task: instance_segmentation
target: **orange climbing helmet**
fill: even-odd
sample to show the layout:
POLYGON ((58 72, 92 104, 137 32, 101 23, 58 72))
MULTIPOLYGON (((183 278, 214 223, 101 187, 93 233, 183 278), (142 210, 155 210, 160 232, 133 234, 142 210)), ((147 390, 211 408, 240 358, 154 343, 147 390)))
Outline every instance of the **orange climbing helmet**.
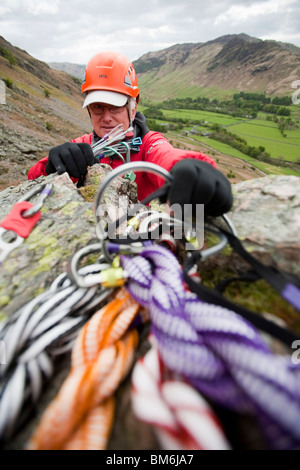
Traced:
POLYGON ((136 98, 137 102, 139 98, 139 91, 136 74, 132 64, 124 55, 114 52, 100 52, 92 57, 87 64, 85 72, 85 78, 80 91, 87 94, 83 107, 96 101, 103 102, 117 106, 123 106, 129 97, 136 98))

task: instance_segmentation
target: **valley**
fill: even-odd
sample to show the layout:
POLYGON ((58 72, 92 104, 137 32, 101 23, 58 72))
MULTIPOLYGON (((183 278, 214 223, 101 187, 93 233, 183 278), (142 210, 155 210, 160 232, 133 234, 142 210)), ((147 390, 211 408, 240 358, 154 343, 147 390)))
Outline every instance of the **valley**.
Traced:
MULTIPOLYGON (((232 183, 268 174, 295 174, 299 176, 300 138, 300 104, 289 105, 290 116, 276 116, 280 119, 275 123, 274 114, 259 110, 255 114, 245 118, 243 113, 221 108, 222 103, 231 103, 236 94, 259 93, 270 101, 276 96, 291 97, 294 92, 290 85, 300 77, 300 49, 294 46, 272 41, 262 41, 242 34, 224 36, 204 44, 178 44, 158 52, 150 52, 134 62, 138 75, 141 97, 138 110, 145 112, 149 127, 154 130, 158 128, 175 147, 200 151, 212 157, 232 183), (244 140, 250 149, 264 148, 264 152, 270 156, 270 161, 261 160, 246 153, 235 143, 244 140), (161 117, 147 116, 149 108, 162 111, 161 117), (182 101, 175 107, 168 106, 169 100, 182 101), (195 100, 196 105, 191 106, 191 100, 195 100)), ((83 67, 75 64, 62 64, 61 68, 73 74, 60 70, 60 64, 55 63, 55 70, 47 64, 32 57, 23 50, 13 46, 0 36, 0 77, 5 85, 5 103, 0 105, 0 190, 16 185, 27 179, 27 172, 34 163, 48 154, 50 148, 92 130, 88 114, 82 107, 82 96, 80 90, 83 67)))

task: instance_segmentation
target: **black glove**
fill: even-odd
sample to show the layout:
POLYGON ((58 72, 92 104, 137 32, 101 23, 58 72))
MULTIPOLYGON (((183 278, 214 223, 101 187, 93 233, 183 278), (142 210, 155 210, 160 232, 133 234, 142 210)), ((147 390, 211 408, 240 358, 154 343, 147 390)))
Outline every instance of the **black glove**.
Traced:
POLYGON ((197 204, 204 204, 204 214, 210 216, 219 216, 229 211, 233 202, 233 198, 231 190, 231 186, 227 178, 218 170, 208 163, 194 159, 183 159, 173 166, 170 172, 173 177, 173 181, 168 192, 167 198, 171 204, 180 204, 182 208, 186 204, 191 204, 194 206, 197 204))
POLYGON ((148 128, 145 116, 140 112, 137 112, 135 118, 133 122, 134 130, 134 137, 139 137, 142 139, 143 139, 145 135, 149 132, 149 128, 148 128))
POLYGON ((87 174, 87 167, 97 163, 97 160, 94 156, 90 145, 86 143, 74 143, 66 142, 66 143, 52 148, 49 153, 49 158, 45 168, 47 174, 54 173, 63 174, 61 173, 67 172, 71 177, 78 178, 87 174))

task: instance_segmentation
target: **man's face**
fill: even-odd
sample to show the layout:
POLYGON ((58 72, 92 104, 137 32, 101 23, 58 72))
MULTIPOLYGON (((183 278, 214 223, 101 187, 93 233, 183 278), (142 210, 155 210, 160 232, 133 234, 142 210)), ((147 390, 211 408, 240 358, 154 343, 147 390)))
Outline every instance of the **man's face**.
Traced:
MULTIPOLYGON (((90 114, 93 127, 97 135, 102 138, 113 129, 118 125, 123 124, 124 130, 126 131, 130 125, 128 104, 124 105, 126 106, 118 107, 114 106, 103 103, 91 103, 88 107, 90 114)), ((131 120, 133 121, 135 116, 136 110, 136 106, 130 113, 131 120)))

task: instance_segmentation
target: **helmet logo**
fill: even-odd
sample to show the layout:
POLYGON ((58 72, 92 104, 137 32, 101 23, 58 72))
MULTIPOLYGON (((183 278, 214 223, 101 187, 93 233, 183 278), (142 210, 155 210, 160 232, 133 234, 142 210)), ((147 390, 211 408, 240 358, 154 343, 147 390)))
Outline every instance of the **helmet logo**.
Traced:
POLYGON ((99 79, 104 78, 108 78, 108 76, 104 74, 99 74, 99 79))

